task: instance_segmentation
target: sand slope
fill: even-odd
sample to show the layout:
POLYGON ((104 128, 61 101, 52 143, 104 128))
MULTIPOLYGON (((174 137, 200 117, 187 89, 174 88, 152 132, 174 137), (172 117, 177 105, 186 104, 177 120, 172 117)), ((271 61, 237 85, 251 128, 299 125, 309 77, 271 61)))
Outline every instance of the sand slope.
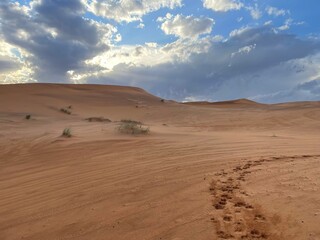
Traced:
POLYGON ((28 84, 24 85, 0 85, 0 239, 8 240, 23 239, 95 239, 99 240, 114 239, 204 239, 320 239, 318 224, 320 220, 320 147, 320 102, 310 102, 270 105, 258 104, 244 100, 213 104, 182 104, 168 101, 162 102, 157 98, 138 88, 111 86, 87 85, 28 84), (148 136, 134 136, 120 134, 115 130, 121 119, 132 119, 144 122, 152 130, 148 136), (90 117, 105 117, 113 122, 89 122, 84 119, 90 117), (61 138, 62 129, 71 127, 73 138, 61 138), (71 114, 65 114, 59 109, 70 107, 71 114), (31 114, 31 120, 25 120, 25 114, 31 114))

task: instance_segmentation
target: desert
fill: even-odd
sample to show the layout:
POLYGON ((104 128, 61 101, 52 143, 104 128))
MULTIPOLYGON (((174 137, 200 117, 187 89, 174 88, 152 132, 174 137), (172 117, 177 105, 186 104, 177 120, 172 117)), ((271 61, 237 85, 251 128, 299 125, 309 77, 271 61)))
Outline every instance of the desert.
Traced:
POLYGON ((278 104, 262 104, 244 99, 216 103, 206 102, 183 103, 159 98, 139 88, 107 85, 41 84, 28 84, 0 85, 0 239, 7 240, 51 240, 55 239, 100 240, 128 239, 132 240, 167 239, 173 240, 244 239, 320 239, 319 225, 320 221, 320 147, 320 102, 297 102, 278 104), (148 132, 120 132, 119 127, 124 121, 138 121, 148 132), (62 136, 65 129, 69 130, 70 136, 62 136))

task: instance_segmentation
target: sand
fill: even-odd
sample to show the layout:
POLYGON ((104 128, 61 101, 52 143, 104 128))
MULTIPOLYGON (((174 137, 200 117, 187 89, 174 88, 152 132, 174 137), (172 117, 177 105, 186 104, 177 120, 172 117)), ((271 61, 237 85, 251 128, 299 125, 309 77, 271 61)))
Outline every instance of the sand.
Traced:
POLYGON ((128 87, 88 85, 28 84, 24 85, 0 85, 0 240, 32 239, 129 240, 168 239, 172 240, 251 239, 320 239, 320 146, 320 102, 306 102, 271 105, 258 104, 244 99, 219 103, 194 103, 184 104, 171 101, 164 102, 141 89, 128 87), (136 135, 120 134, 116 129, 121 119, 132 119, 142 122, 151 129, 149 135, 136 135), (72 138, 60 136, 65 128, 71 128, 72 138), (69 109, 71 114, 63 113, 60 108, 69 109), (29 120, 25 119, 26 114, 32 115, 29 120))

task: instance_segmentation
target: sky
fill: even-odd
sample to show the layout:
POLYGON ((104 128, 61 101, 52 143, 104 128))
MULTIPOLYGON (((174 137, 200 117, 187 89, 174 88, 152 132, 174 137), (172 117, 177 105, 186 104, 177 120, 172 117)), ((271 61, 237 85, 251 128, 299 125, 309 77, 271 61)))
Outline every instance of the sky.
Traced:
POLYGON ((319 0, 181 0, 0 0, 0 84, 27 83, 31 82, 89 84, 108 84, 134 86, 140 87, 160 97, 182 101, 220 101, 232 99, 245 98, 264 103, 272 103, 293 101, 320 100, 320 33, 319 0))

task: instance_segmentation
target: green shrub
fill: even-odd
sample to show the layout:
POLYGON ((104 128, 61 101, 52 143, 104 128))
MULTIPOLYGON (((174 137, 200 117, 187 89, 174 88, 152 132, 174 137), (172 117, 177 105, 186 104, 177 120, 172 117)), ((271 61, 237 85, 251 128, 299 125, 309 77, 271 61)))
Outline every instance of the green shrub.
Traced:
POLYGON ((72 136, 71 129, 69 128, 65 128, 62 133, 62 136, 67 137, 71 137, 72 136))
POLYGON ((31 120, 31 115, 29 114, 25 116, 25 119, 29 120, 30 118, 31 120))

